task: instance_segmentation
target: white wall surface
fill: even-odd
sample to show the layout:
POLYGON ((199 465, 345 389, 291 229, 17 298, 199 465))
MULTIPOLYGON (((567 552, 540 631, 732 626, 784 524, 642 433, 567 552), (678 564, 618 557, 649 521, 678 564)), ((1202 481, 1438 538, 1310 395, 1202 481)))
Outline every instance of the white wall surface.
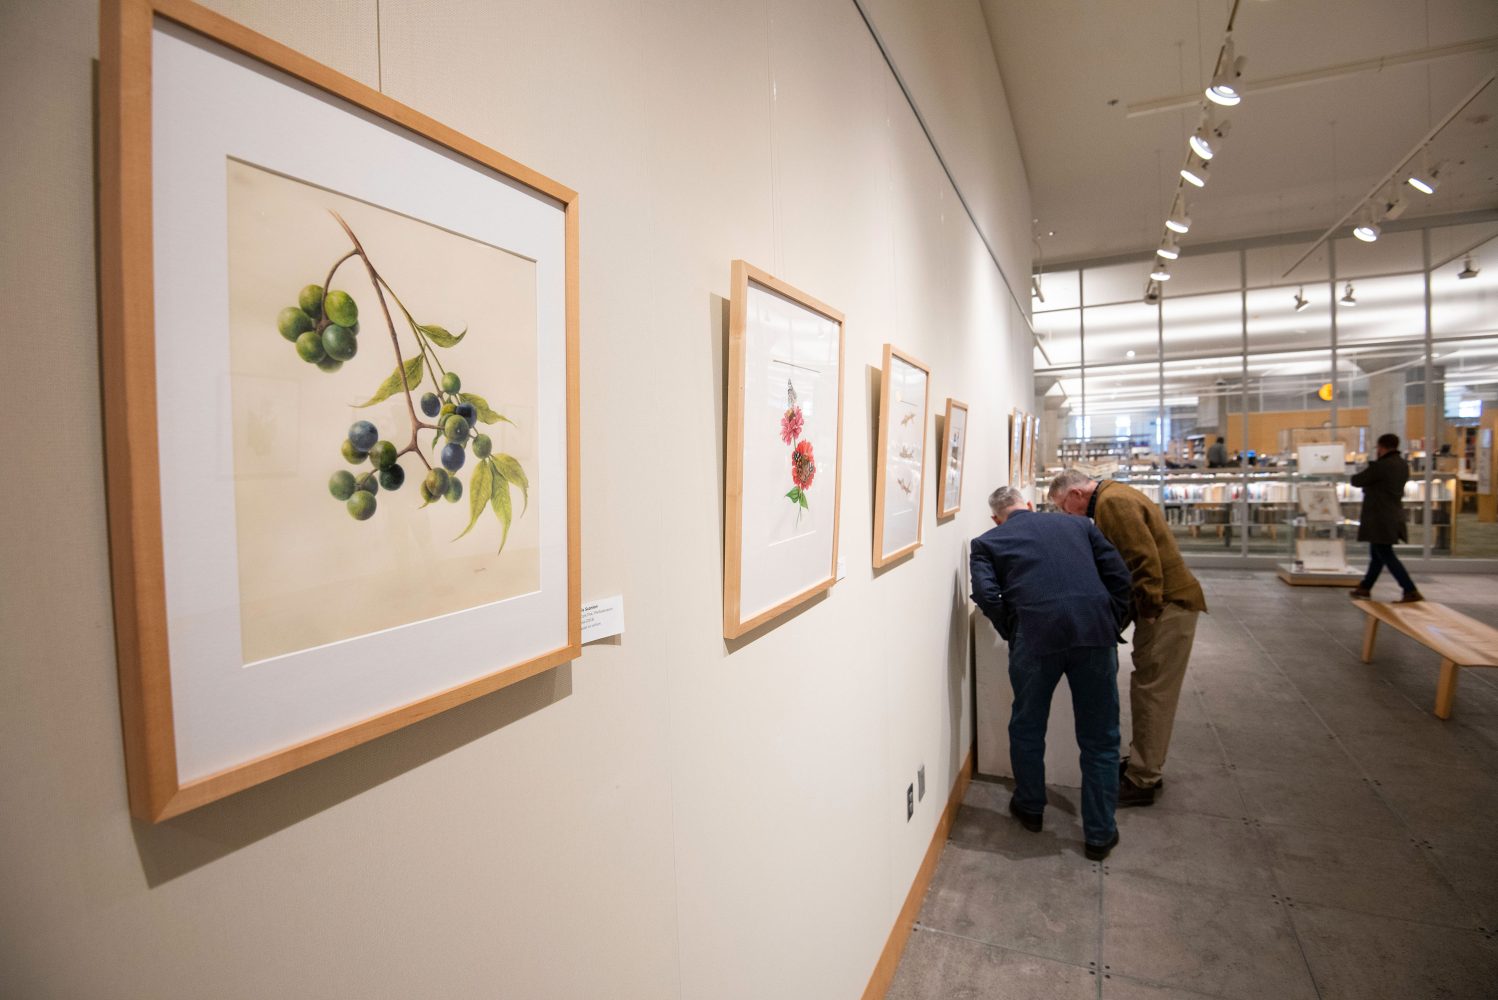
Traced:
MULTIPOLYGON (((7 376, 0 406, 8 434, 0 532, 0 996, 24 998, 452 997, 821 1000, 859 997, 914 875, 971 738, 962 566, 967 538, 986 527, 985 494, 1007 474, 1007 412, 1030 397, 1030 342, 994 267, 851 0, 379 1, 349 0, 214 0, 213 7, 484 141, 582 192, 583 597, 627 595, 627 634, 565 667, 154 828, 128 819, 119 731, 102 470, 94 258, 92 79, 98 16, 92 0, 0 0, 0 316, 7 376), (725 300, 731 258, 744 257, 846 312, 848 333, 841 549, 849 572, 827 597, 739 643, 721 639, 725 300), (933 415, 948 394, 970 403, 969 455, 962 513, 938 524, 929 473, 923 550, 879 575, 871 571, 873 372, 887 339, 932 365, 933 415), (907 823, 903 790, 924 762, 929 792, 907 823)), ((1006 112, 999 145, 963 152, 980 202, 1023 277, 1030 213, 1006 112)), ((975 4, 899 9, 898 31, 933 96, 994 72, 985 37, 933 54, 923 22, 953 10, 982 27, 975 4)))

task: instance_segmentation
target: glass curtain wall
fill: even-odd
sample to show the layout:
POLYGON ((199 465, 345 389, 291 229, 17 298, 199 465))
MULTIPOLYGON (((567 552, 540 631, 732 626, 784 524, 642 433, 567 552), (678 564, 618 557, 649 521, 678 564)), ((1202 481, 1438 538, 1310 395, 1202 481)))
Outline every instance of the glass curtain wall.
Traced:
MULTIPOLYGON (((1483 427, 1498 428, 1498 224, 1497 220, 1385 232, 1375 244, 1340 238, 1325 242, 1299 265, 1310 244, 1272 243, 1182 257, 1156 303, 1143 301, 1147 260, 1101 262, 1042 274, 1034 305, 1036 413, 1047 413, 1050 433, 1043 454, 1050 472, 1069 466, 1132 483, 1160 502, 1184 550, 1204 553, 1294 558, 1299 445, 1341 440, 1350 463, 1366 460, 1380 434, 1399 434, 1414 475, 1406 494, 1411 556, 1498 558, 1498 527, 1490 503, 1478 500, 1477 465, 1483 427)), ((1347 518, 1356 521, 1361 495, 1344 484, 1339 489, 1347 518)), ((1354 544, 1349 559, 1362 559, 1354 544)))

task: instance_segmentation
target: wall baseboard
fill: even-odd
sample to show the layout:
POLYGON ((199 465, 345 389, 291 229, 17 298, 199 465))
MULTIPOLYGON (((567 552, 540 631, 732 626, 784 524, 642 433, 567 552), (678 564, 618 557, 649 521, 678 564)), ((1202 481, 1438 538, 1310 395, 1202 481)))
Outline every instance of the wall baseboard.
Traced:
POLYGON ((974 772, 974 750, 970 748, 950 792, 948 802, 934 832, 930 843, 862 997, 862 1000, 883 1000, 894 979, 904 948, 913 929, 926 893, 932 880, 948 836, 974 772))

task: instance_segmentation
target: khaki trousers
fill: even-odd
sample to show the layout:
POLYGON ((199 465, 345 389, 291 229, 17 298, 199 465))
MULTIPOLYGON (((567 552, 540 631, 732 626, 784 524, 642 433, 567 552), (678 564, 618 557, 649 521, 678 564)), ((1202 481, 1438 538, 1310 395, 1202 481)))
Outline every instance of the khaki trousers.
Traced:
POLYGON ((1138 621, 1134 629, 1130 691, 1132 728, 1127 775, 1136 786, 1151 787, 1159 783, 1169 747, 1178 702, 1194 639, 1199 612, 1168 604, 1154 623, 1138 621))

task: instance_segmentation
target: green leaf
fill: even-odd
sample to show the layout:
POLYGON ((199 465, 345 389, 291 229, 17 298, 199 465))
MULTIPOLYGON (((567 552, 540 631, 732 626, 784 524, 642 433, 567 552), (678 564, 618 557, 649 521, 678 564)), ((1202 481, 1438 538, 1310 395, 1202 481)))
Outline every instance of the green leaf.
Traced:
POLYGON ((423 356, 418 354, 404 362, 405 381, 402 380, 402 369, 399 365, 395 370, 379 387, 371 398, 362 404, 353 404, 359 408, 368 407, 384 400, 399 392, 403 392, 408 387, 415 389, 421 381, 423 369, 423 356))
POLYGON ((466 528, 457 538, 461 538, 470 531, 489 502, 492 485, 492 474, 488 463, 479 463, 475 468, 468 485, 470 508, 470 520, 466 528))
POLYGON ((809 509, 809 504, 808 499, 803 491, 798 498, 798 502, 803 509, 809 509))
POLYGON ((502 552, 506 542, 512 519, 512 505, 509 482, 492 457, 489 464, 494 465, 494 473, 498 480, 492 492, 490 500, 493 511, 502 524, 502 537, 499 552, 502 552))
POLYGON ((507 454, 495 454, 492 458, 497 472, 502 475, 505 480, 518 486, 522 492, 524 504, 522 514, 528 507, 528 480, 524 471, 518 460, 507 454))
POLYGON ((492 410, 486 400, 481 396, 472 393, 460 392, 459 398, 475 407, 478 418, 482 423, 491 424, 502 421, 516 427, 512 420, 492 410))
POLYGON ((801 489, 798 487, 794 487, 784 495, 794 502, 799 502, 803 496, 801 489))
POLYGON ((467 329, 455 336, 441 326, 435 325, 418 325, 418 329, 430 341, 440 347, 449 348, 456 346, 466 335, 467 329))

